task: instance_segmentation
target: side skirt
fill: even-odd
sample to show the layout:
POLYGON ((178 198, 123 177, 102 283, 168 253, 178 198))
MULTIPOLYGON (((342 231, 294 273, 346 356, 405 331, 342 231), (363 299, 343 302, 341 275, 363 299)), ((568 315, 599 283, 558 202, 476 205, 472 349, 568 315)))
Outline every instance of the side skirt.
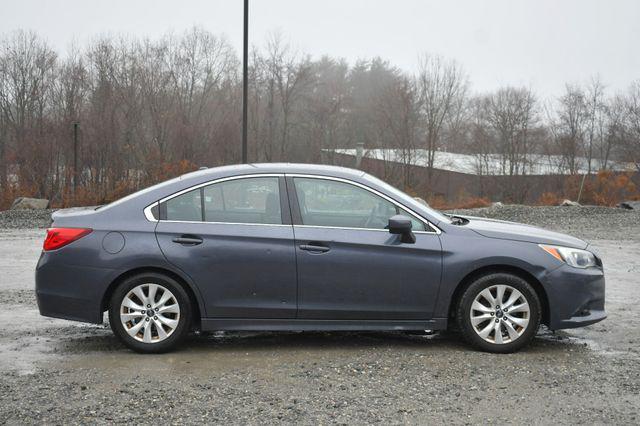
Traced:
POLYGON ((415 330, 445 330, 447 326, 447 318, 437 318, 430 320, 409 320, 405 321, 391 320, 343 320, 287 319, 231 319, 201 318, 201 331, 392 331, 415 330))

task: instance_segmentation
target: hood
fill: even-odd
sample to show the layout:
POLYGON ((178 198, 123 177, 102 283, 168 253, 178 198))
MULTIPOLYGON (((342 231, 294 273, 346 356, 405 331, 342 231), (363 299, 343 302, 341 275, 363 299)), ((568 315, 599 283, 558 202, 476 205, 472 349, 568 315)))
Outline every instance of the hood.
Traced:
POLYGON ((469 220, 469 223, 463 226, 485 237, 492 238, 536 243, 541 244, 549 244, 582 249, 586 248, 588 244, 581 239, 564 234, 547 230, 533 226, 519 223, 469 216, 459 216, 469 220))

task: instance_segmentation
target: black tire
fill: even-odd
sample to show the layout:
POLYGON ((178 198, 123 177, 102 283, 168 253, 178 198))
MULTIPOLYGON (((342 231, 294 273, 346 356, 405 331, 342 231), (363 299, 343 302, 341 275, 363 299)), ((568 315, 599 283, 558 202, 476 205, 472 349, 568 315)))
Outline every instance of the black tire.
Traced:
MULTIPOLYGON (((541 319, 541 305, 537 294, 533 287, 525 280, 515 275, 508 273, 494 273, 478 278, 468 286, 460 298, 456 311, 457 324, 465 340, 476 348, 486 352, 499 353, 510 353, 520 350, 532 340, 538 330, 541 319), (476 297, 484 290, 497 285, 507 285, 519 291, 529 304, 528 323, 518 338, 506 343, 493 343, 482 338, 473 327, 471 320, 471 307, 476 297)), ((487 326, 496 320, 492 319, 482 324, 487 326)), ((501 318, 503 314, 499 313, 501 318)))
POLYGON ((190 300, 184 288, 172 278, 160 273, 149 272, 129 277, 119 284, 111 296, 109 312, 109 322, 114 334, 129 348, 139 353, 162 353, 174 349, 189 331, 192 312, 190 300), (159 285, 170 291, 175 298, 180 310, 178 318, 178 324, 169 336, 162 341, 147 343, 137 340, 128 333, 120 318, 120 311, 123 300, 131 290, 140 285, 150 283, 159 285))

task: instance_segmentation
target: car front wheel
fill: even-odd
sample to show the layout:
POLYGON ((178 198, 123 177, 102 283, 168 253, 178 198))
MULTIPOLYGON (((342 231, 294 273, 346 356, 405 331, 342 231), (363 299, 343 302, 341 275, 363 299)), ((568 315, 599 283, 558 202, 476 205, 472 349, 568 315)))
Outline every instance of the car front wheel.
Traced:
POLYGON ((147 273, 128 278, 119 285, 112 295, 109 312, 109 321, 114 334, 128 347, 138 352, 149 353, 160 353, 173 349, 188 332, 191 315, 191 310, 188 296, 180 284, 168 276, 155 273, 147 273))
POLYGON ((507 353, 516 351, 528 344, 535 335, 540 324, 541 314, 540 301, 533 287, 525 280, 515 275, 506 273, 495 273, 478 278, 465 290, 458 305, 457 316, 458 324, 466 340, 479 349, 490 352, 499 353, 507 353))

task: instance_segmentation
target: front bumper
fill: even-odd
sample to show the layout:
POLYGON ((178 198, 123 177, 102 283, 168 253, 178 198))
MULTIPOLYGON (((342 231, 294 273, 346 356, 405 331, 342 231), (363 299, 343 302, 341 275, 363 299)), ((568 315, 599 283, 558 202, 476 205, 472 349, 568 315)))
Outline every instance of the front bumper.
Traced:
POLYGON ((605 281, 603 269, 598 268, 579 269, 564 265, 547 275, 543 283, 548 297, 549 307, 549 328, 553 330, 586 326, 603 320, 607 317, 605 309, 605 281))

